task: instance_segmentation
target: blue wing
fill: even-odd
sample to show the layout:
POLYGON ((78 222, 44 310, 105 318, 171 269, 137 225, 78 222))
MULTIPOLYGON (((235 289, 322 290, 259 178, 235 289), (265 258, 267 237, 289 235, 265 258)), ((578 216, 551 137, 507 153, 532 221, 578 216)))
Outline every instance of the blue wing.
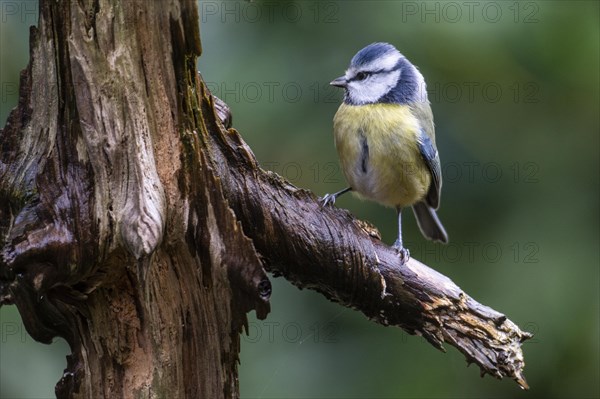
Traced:
POLYGON ((428 135, 422 130, 418 142, 420 152, 432 176, 432 182, 427 193, 425 201, 428 205, 435 209, 439 207, 441 192, 442 179, 441 166, 439 156, 437 149, 428 135))

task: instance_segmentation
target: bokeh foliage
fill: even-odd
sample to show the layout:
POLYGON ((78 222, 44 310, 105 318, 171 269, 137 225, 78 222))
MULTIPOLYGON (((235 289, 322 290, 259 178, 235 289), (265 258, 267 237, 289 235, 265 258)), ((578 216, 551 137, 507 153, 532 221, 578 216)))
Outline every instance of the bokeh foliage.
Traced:
MULTIPOLYGON (((599 183, 600 34, 598 1, 551 1, 529 2, 496 1, 420 2, 382 1, 202 1, 200 5, 203 54, 197 65, 210 88, 233 108, 234 124, 253 149, 263 167, 279 173, 295 184, 321 195, 345 187, 333 145, 331 120, 342 96, 327 83, 344 72, 353 53, 373 41, 390 41, 422 70, 428 84, 445 178, 439 215, 450 235, 451 244, 445 247, 423 241, 411 216, 405 218, 405 236, 412 255, 452 278, 475 299, 497 309, 536 336, 524 346, 530 393, 521 392, 513 382, 479 378, 476 368, 466 368, 463 358, 454 348, 441 355, 422 339, 368 322, 362 315, 326 301, 316 293, 298 290, 281 279, 274 279, 271 316, 264 322, 251 318, 249 335, 242 338, 240 381, 243 398, 349 398, 562 397, 584 398, 599 397, 599 183)), ((25 336, 14 307, 0 310, 2 333, 0 351, 0 397, 53 397, 53 385, 62 372, 68 347, 62 341, 48 348, 25 336), (45 367, 34 376, 32 366, 45 367)), ((2 125, 17 100, 18 73, 28 61, 28 27, 36 22, 36 1, 2 2, 0 80, 2 84, 0 119, 2 125), (21 12, 15 14, 5 4, 14 2, 21 12)), ((393 211, 347 195, 336 204, 377 225, 387 243, 394 241, 396 225, 393 211)))

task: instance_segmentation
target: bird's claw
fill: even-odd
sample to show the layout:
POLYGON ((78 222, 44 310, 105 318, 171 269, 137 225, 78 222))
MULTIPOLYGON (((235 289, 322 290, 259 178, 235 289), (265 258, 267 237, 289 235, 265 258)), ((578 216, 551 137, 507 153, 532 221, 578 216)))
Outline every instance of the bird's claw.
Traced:
POLYGON ((398 253, 401 260, 401 264, 403 265, 407 263, 410 258, 410 253, 408 249, 407 248, 403 248, 398 250, 398 253))
POLYGON ((401 261, 401 265, 403 265, 407 263, 410 258, 410 252, 407 248, 403 247, 401 243, 397 242, 395 242, 393 246, 399 256, 401 261))
POLYGON ((325 195, 320 201, 322 206, 324 207, 329 205, 333 206, 335 203, 336 199, 336 195, 334 194, 325 194, 325 195))

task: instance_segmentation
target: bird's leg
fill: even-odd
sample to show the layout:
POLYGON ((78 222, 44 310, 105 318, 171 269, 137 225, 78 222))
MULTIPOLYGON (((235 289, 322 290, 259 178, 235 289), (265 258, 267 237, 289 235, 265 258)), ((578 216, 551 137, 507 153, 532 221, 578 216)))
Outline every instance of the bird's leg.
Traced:
POLYGON ((335 204, 337 197, 347 192, 352 190, 351 186, 346 188, 333 194, 326 194, 321 200, 322 207, 323 206, 331 205, 335 204))
POLYGON ((403 247, 402 232, 402 227, 401 216, 402 208, 397 206, 398 222, 398 237, 394 244, 393 243, 393 248, 397 251, 401 259, 402 264, 404 264, 409 260, 410 256, 409 250, 403 247))

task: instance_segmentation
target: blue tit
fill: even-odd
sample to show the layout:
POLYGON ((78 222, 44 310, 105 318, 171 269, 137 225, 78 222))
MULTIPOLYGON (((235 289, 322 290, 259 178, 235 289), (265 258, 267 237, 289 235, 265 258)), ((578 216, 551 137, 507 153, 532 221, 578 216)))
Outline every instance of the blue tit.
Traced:
POLYGON ((435 142, 433 117, 423 76, 414 65, 393 46, 387 43, 373 43, 362 49, 353 57, 345 75, 332 81, 331 85, 345 89, 344 99, 334 118, 334 138, 342 169, 350 187, 334 194, 327 194, 322 200, 323 205, 332 204, 340 194, 352 191, 362 197, 396 209, 398 220, 398 237, 394 244, 404 263, 409 257, 409 251, 403 246, 401 225, 402 209, 411 205, 422 234, 428 239, 448 243, 448 236, 435 211, 439 207, 442 183, 441 165, 435 142))

